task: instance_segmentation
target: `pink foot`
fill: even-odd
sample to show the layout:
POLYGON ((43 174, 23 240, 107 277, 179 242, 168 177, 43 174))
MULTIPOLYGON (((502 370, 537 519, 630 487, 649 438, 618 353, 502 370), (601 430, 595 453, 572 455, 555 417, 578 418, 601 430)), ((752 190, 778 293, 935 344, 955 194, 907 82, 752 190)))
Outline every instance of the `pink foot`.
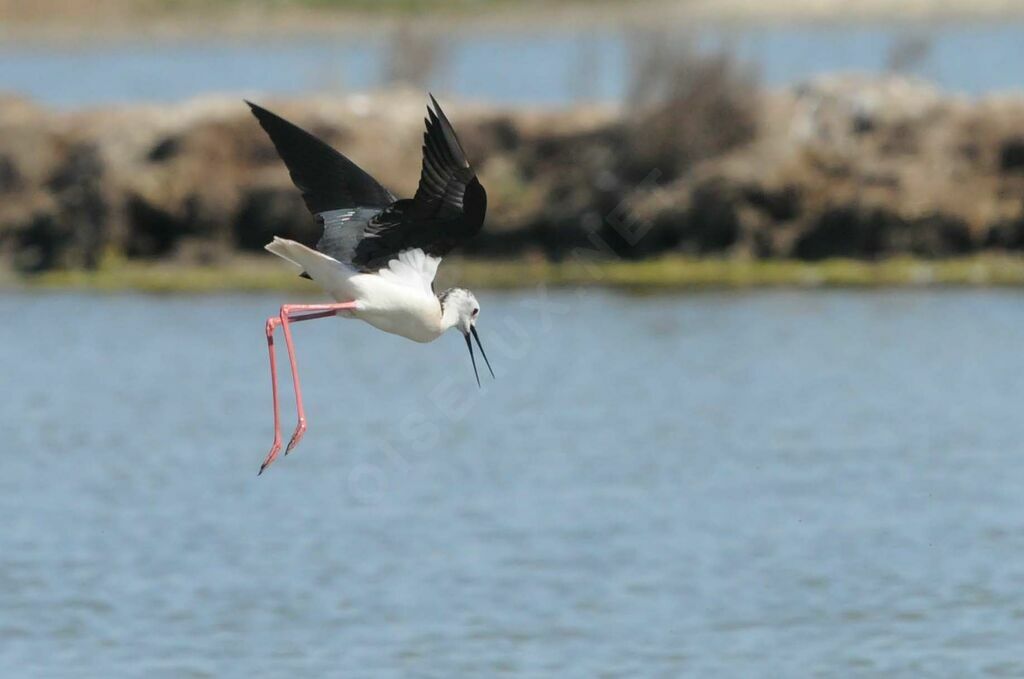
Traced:
POLYGON ((304 418, 299 420, 299 422, 288 445, 285 450, 285 455, 288 455, 293 448, 298 444, 303 437, 306 431, 306 423, 304 418))
POLYGON ((265 469, 267 467, 275 460, 278 455, 281 448, 281 442, 278 437, 274 442, 270 451, 264 462, 263 462, 257 475, 261 475, 265 469))

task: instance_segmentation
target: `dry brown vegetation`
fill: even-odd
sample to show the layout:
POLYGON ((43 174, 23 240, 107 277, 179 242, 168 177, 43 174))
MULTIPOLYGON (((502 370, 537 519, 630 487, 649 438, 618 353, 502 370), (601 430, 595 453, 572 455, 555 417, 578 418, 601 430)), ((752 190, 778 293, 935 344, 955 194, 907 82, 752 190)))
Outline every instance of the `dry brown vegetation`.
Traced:
MULTIPOLYGON (((784 92, 762 92, 744 71, 722 57, 704 58, 654 45, 638 55, 631 104, 622 109, 586 105, 569 110, 508 110, 445 102, 490 196, 488 224, 468 254, 489 257, 593 258, 710 255, 731 260, 915 257, 938 258, 1024 250, 1024 99, 1007 97, 974 101, 943 95, 925 84, 896 76, 878 79, 827 78, 784 92)), ((149 261, 218 262, 241 252, 256 252, 275 233, 315 241, 315 227, 271 146, 240 100, 205 99, 170 107, 134 106, 103 111, 56 113, 10 97, 0 101, 0 259, 21 271, 88 268, 112 256, 149 261)), ((423 97, 417 92, 395 91, 342 98, 266 103, 335 144, 400 194, 411 195, 418 177, 423 97)))

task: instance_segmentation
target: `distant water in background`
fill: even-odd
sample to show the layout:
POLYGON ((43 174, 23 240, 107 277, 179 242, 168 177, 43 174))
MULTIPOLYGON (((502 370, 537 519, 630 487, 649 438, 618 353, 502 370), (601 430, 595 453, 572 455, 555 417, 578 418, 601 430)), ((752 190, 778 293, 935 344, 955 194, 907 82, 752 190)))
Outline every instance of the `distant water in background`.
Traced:
MULTIPOLYGON (((384 85, 388 39, 347 35, 337 38, 236 39, 171 42, 121 42, 75 45, 10 43, 0 46, 0 89, 24 93, 52 106, 75 107, 127 101, 174 101, 209 93, 300 95, 315 92, 350 92, 384 85)), ((767 86, 783 86, 821 74, 842 71, 882 72, 908 42, 913 46, 909 71, 952 91, 975 95, 1024 87, 1024 23, 946 23, 909 28, 905 25, 836 25, 764 26, 700 32, 696 43, 704 50, 725 49, 756 67, 767 86)), ((585 33, 491 33, 442 39, 444 54, 430 88, 447 93, 499 102, 562 105, 581 99, 615 101, 626 92, 629 76, 629 35, 614 30, 585 33)))
MULTIPOLYGON (((280 296, 151 297, 0 294, 0 433, 0 668, 11 677, 475 676, 924 677, 1024 676, 1024 299, 1014 291, 789 292, 633 297, 595 292, 482 294, 481 333, 499 377, 478 393, 460 336, 420 346, 345 320, 303 324, 295 330, 311 428, 300 448, 256 478, 272 432, 263 320, 282 300, 280 296)), ((285 436, 294 422, 291 401, 284 398, 285 436)))

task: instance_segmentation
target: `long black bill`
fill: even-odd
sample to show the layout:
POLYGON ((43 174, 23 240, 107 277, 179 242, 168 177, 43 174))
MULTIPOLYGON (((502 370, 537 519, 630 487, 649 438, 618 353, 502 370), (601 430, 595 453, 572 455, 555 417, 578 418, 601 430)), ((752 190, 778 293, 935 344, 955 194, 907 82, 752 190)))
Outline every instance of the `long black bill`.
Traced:
POLYGON ((478 384, 478 388, 480 388, 481 384, 475 360, 474 352, 470 338, 469 334, 465 334, 464 337, 470 354, 476 380, 478 384))
POLYGON ((487 366, 489 371, 493 378, 495 378, 495 375, 480 341, 475 325, 471 326, 471 330, 473 337, 476 341, 477 345, 479 348, 487 366))

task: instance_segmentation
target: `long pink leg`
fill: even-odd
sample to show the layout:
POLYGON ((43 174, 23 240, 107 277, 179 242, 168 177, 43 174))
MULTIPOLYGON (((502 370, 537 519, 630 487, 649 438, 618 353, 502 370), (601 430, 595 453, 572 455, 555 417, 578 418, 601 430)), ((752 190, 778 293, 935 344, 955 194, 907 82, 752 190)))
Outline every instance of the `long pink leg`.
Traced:
POLYGON ((272 385, 272 397, 274 413, 274 439, 270 452, 260 468, 260 474, 276 459, 281 447, 281 437, 277 385, 276 364, 274 348, 274 332, 279 324, 283 327, 287 350, 293 379, 298 417, 298 424, 286 450, 286 454, 299 442, 306 429, 306 423, 295 354, 290 329, 290 323, 334 316, 339 312, 356 308, 356 302, 313 305, 282 305, 279 316, 267 318, 266 328, 272 385), (297 312, 310 312, 303 315, 291 316, 297 312))
POLYGON ((281 308, 280 316, 288 354, 293 381, 297 411, 297 426, 285 450, 286 455, 299 443, 306 430, 306 420, 300 382, 292 337, 290 329, 290 322, 297 322, 332 316, 341 311, 355 309, 355 302, 326 305, 286 305, 281 308), (293 312, 312 312, 301 316, 291 317, 293 312))
POLYGON ((266 322, 266 334, 269 356, 270 371, 272 383, 272 395, 274 426, 274 439, 270 452, 260 467, 259 474, 262 474, 265 468, 272 463, 279 453, 281 446, 280 420, 278 400, 277 377, 274 343, 274 332, 281 319, 277 317, 269 317, 266 322))

